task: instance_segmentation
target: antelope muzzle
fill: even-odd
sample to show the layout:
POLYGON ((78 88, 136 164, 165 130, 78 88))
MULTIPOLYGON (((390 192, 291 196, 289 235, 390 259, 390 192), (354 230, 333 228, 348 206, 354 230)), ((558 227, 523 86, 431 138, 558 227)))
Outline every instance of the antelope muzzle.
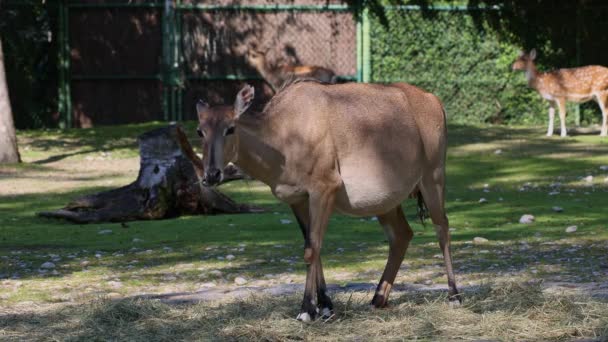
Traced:
POLYGON ((205 172, 202 182, 204 186, 213 186, 217 185, 221 182, 222 178, 222 172, 220 169, 213 167, 209 167, 205 172))

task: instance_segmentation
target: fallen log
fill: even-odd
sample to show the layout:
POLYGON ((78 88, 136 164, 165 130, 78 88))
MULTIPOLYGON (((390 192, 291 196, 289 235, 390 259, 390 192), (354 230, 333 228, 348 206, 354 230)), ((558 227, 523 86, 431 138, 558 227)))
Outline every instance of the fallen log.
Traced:
MULTIPOLYGON (((260 208, 244 204, 238 204, 215 188, 203 187, 200 181, 204 172, 202 160, 195 154, 190 143, 180 126, 173 125, 147 132, 138 137, 140 153, 140 169, 137 179, 132 183, 123 187, 77 198, 59 210, 37 213, 41 217, 65 219, 77 223, 112 222, 122 222, 136 220, 151 220, 171 218, 183 215, 204 215, 224 213, 248 213, 263 212, 260 208)), ((244 178, 243 174, 235 167, 228 167, 225 171, 225 182, 244 178)))

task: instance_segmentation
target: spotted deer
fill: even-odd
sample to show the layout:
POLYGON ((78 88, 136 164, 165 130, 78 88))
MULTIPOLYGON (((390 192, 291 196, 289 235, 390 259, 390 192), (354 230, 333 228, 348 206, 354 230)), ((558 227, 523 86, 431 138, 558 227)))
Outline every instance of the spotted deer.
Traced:
POLYGON ((253 49, 248 51, 246 58, 249 64, 255 68, 262 77, 273 89, 276 93, 284 83, 292 81, 296 79, 311 78, 326 83, 336 83, 336 76, 334 72, 328 68, 317 66, 284 64, 276 66, 271 66, 266 57, 266 52, 253 49))
POLYGON ((543 98, 550 102, 547 136, 552 136, 554 129, 555 106, 558 106, 561 131, 561 137, 567 136, 565 120, 566 112, 566 100, 580 103, 595 99, 602 112, 602 124, 600 136, 607 136, 608 132, 607 124, 608 114, 607 104, 608 96, 608 68, 596 65, 565 69, 560 69, 544 73, 538 72, 534 63, 537 54, 535 48, 528 53, 521 52, 512 66, 513 70, 525 71, 529 86, 537 90, 543 98))
POLYGON ((280 90, 260 112, 247 111, 254 97, 254 88, 247 85, 237 95, 234 106, 210 106, 201 100, 197 105, 199 123, 197 131, 202 140, 204 172, 203 185, 212 186, 221 182, 223 168, 230 160, 248 174, 268 185, 275 196, 290 206, 302 231, 304 239, 304 261, 307 265, 305 291, 298 319, 307 322, 318 316, 327 318, 333 314, 333 305, 327 293, 320 255, 323 240, 331 214, 335 211, 354 216, 376 216, 384 229, 389 245, 388 260, 372 301, 372 307, 384 307, 409 244, 414 235, 400 204, 415 190, 421 207, 425 205, 436 230, 446 269, 450 302, 457 304, 461 301, 453 273, 448 219, 445 210, 445 171, 447 140, 446 116, 442 105, 437 97, 411 85, 400 83, 385 85, 355 83, 330 85, 308 80, 298 80, 280 90))

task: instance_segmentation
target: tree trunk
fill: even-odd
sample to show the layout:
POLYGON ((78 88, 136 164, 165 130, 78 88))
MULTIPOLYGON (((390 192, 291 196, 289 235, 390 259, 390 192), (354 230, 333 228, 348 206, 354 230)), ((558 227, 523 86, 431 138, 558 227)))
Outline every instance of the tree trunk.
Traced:
POLYGON ((4 66, 4 57, 2 47, 2 41, 0 36, 0 163, 15 163, 20 162, 20 156, 18 152, 17 143, 12 112, 10 102, 4 66))
MULTIPOLYGON (((244 213, 261 212, 261 209, 236 203, 215 188, 204 187, 199 180, 203 174, 203 163, 196 155, 181 128, 175 124, 142 134, 139 138, 140 154, 140 171, 136 181, 124 187, 78 198, 61 209, 53 212, 42 212, 37 214, 44 217, 63 218, 78 223, 107 222, 120 222, 136 220, 146 220, 170 218, 182 215, 191 215, 225 213, 244 213)), ((235 168, 225 170, 228 175, 226 181, 243 178, 235 168)))

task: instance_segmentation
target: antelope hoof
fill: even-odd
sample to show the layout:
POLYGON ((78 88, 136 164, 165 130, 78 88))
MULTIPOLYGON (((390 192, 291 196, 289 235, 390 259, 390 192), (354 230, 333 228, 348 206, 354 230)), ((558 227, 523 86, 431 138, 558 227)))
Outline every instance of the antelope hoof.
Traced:
POLYGON ((384 295, 376 294, 375 294, 372 300, 371 305, 373 309, 379 309, 384 308, 386 307, 388 302, 387 297, 386 299, 384 295))
POLYGON ((322 309, 321 313, 321 317, 323 320, 327 320, 331 319, 334 315, 334 311, 329 308, 326 307, 322 309))
POLYGON ((456 295, 451 295, 449 299, 449 306, 452 308, 457 308, 461 306, 463 301, 462 296, 461 294, 454 294, 456 295))
POLYGON ((298 315, 296 319, 299 321, 304 322, 311 322, 312 320, 310 313, 304 312, 299 314, 298 315))

